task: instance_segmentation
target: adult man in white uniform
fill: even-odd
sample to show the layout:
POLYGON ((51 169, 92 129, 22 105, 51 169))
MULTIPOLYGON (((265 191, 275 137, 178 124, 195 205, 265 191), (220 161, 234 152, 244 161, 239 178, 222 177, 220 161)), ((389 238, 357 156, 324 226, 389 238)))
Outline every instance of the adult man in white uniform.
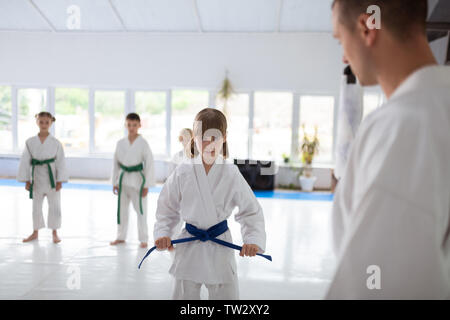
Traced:
POLYGON ((336 191, 333 212, 334 244, 338 259, 337 269, 327 294, 327 299, 438 299, 450 297, 450 243, 449 239, 450 193, 450 71, 448 67, 438 66, 428 44, 425 31, 427 12, 427 0, 335 0, 333 6, 333 21, 334 35, 342 44, 345 63, 349 63, 362 85, 380 85, 388 99, 387 103, 364 120, 355 138, 345 171, 336 191), (366 13, 369 5, 378 5, 381 10, 381 29, 371 28, 371 15, 366 13))

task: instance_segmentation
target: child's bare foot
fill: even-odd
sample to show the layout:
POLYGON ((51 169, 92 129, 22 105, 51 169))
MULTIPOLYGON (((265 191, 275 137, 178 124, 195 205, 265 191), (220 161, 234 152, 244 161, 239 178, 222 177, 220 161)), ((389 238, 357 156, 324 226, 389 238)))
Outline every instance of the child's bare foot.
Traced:
POLYGON ((140 248, 147 248, 148 245, 147 242, 141 242, 140 244, 140 248))
POLYGON ((110 241, 110 245, 114 245, 112 246, 116 245, 121 244, 126 242, 123 240, 116 240, 111 242, 110 241))
POLYGON ((38 231, 35 230, 30 236, 24 239, 23 240, 24 243, 32 241, 38 239, 38 231))
POLYGON ((54 229, 52 234, 53 238, 53 241, 55 244, 61 242, 61 239, 58 237, 56 229, 55 231, 54 229))

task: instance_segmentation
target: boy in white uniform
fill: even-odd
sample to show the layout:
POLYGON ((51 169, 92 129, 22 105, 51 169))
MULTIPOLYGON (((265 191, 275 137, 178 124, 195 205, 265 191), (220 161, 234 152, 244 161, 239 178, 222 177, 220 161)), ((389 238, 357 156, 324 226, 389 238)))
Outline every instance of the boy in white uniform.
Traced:
POLYGON ((47 197, 48 205, 48 228, 52 229, 53 242, 58 243, 61 241, 57 234, 57 229, 61 228, 61 213, 60 190, 62 187, 62 182, 68 181, 68 175, 65 164, 65 158, 63 148, 60 142, 49 133, 49 129, 55 119, 49 112, 41 112, 35 116, 40 130, 39 134, 30 138, 26 141, 25 146, 20 162, 17 177, 17 181, 26 182, 25 188, 29 191, 29 196, 33 201, 33 233, 27 238, 22 241, 27 242, 38 239, 38 230, 45 227, 42 208, 44 198, 47 197))
POLYGON ((150 147, 146 140, 137 132, 141 126, 140 117, 135 113, 129 113, 126 118, 126 125, 128 132, 128 136, 118 141, 114 155, 113 172, 113 192, 118 195, 117 218, 118 227, 117 232, 117 239, 110 244, 113 245, 124 243, 127 235, 129 206, 131 201, 137 214, 138 222, 138 236, 141 248, 146 248, 148 240, 147 211, 147 200, 148 188, 155 185, 155 181, 153 157, 150 147))
MULTIPOLYGON (((215 238, 231 243, 231 234, 227 227, 226 222, 235 207, 240 208, 235 215, 235 220, 240 223, 244 242, 240 255, 253 256, 264 251, 266 239, 263 212, 253 192, 234 164, 225 162, 227 156, 226 129, 227 125, 225 117, 219 110, 208 108, 197 113, 194 129, 195 142, 191 142, 190 155, 191 159, 187 159, 179 165, 165 183, 158 200, 154 233, 155 245, 160 250, 166 249, 173 250, 171 238, 185 238, 196 233, 205 235, 206 231, 221 225, 224 229, 215 238), (186 226, 179 235, 175 233, 180 220, 186 221, 186 226)), ((177 244, 173 263, 169 272, 176 278, 173 299, 200 299, 200 288, 204 284, 209 292, 209 299, 239 299, 239 294, 234 251, 227 247, 206 239, 181 244, 177 244)))

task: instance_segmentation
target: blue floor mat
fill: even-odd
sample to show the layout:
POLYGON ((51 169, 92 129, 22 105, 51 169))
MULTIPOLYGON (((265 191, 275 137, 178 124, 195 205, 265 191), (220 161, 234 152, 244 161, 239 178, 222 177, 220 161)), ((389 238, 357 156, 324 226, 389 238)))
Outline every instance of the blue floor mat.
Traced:
MULTIPOLYGON (((280 199, 298 200, 315 201, 333 201, 333 194, 329 192, 315 192, 311 193, 303 192, 293 192, 271 191, 255 191, 255 196, 259 198, 280 199)), ((70 183, 64 183, 64 188, 71 189, 97 190, 104 191, 112 191, 112 186, 108 184, 92 183, 70 183)), ((12 179, 0 179, 0 186, 19 187, 24 187, 25 184, 12 179)), ((159 193, 163 187, 157 186, 149 189, 149 192, 155 193, 159 193)))

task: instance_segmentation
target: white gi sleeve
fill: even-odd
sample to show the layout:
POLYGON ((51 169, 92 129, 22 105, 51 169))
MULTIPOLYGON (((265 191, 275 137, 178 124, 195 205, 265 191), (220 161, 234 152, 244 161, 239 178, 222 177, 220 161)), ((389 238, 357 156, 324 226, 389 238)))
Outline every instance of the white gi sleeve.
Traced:
POLYGON ((66 165, 65 156, 62 144, 58 141, 58 148, 55 160, 56 177, 56 181, 59 182, 67 182, 69 177, 68 172, 66 165))
POLYGON ((26 182, 30 181, 31 183, 31 159, 32 157, 29 151, 27 144, 25 144, 25 147, 20 160, 19 167, 16 179, 21 182, 26 182))
POLYGON ((438 280, 447 277, 447 270, 441 260, 440 244, 434 236, 437 222, 432 215, 416 205, 407 201, 385 186, 373 185, 369 192, 354 206, 358 216, 348 227, 340 256, 340 261, 326 297, 328 299, 420 299, 429 298, 436 299, 449 291, 446 283, 438 280), (370 288, 378 282, 380 286, 377 291, 370 288))
POLYGON ((256 244, 260 249, 259 253, 265 252, 266 239, 264 218, 262 209, 249 185, 236 166, 236 170, 234 184, 236 192, 235 192, 233 197, 234 203, 239 209, 235 215, 235 219, 241 226, 241 231, 244 244, 256 244))
POLYGON ((144 187, 147 188, 155 186, 155 178, 154 161, 152 152, 150 147, 146 141, 144 148, 144 153, 143 151, 145 165, 144 168, 145 183, 144 187))
POLYGON ((156 240, 162 237, 168 237, 172 238, 178 229, 178 225, 180 221, 180 207, 181 195, 177 179, 177 170, 173 174, 168 177, 162 189, 157 202, 156 219, 154 227, 154 239, 156 240))
POLYGON ((112 178, 112 182, 113 186, 118 186, 119 180, 119 173, 120 169, 119 164, 118 153, 119 143, 117 143, 116 146, 113 159, 113 165, 112 178))

